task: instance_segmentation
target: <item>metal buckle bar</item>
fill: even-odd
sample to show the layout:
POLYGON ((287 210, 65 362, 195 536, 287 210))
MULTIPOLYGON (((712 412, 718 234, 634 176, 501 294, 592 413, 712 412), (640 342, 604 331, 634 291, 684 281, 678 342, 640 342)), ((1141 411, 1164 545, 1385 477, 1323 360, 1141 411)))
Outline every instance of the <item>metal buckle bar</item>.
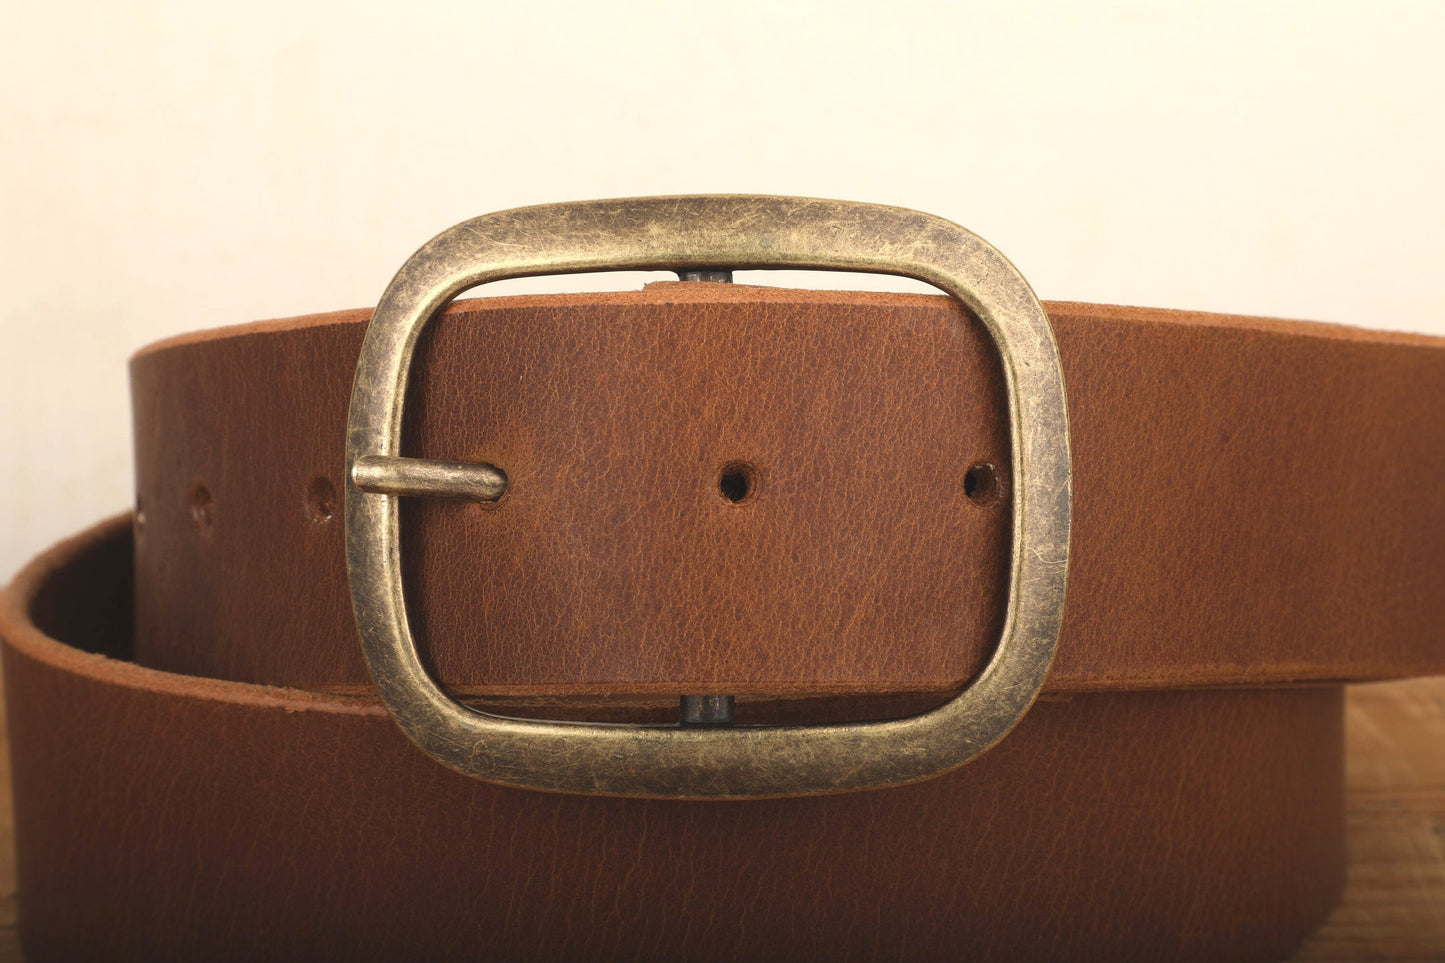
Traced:
POLYGON ((366 493, 409 496, 462 497, 494 502, 505 493, 508 483, 505 472, 493 465, 449 462, 410 458, 368 455, 357 458, 351 469, 350 478, 357 489, 366 493))
POLYGON ((943 219, 904 209, 845 202, 782 197, 707 196, 647 198, 542 206, 487 215, 446 230, 407 260, 383 296, 365 336, 354 384, 348 424, 346 515, 348 568, 355 615, 369 671, 389 712, 410 738, 440 762, 478 779, 538 790, 625 796, 692 798, 771 797, 851 791, 921 781, 967 763, 1005 736, 1036 698, 1052 663, 1062 619, 1069 549, 1071 474, 1066 403, 1057 349, 1046 315, 1024 278, 1000 253, 975 235, 943 219), (952 295, 982 321, 1000 351, 1010 415, 1014 518, 1007 609, 1001 640, 983 672, 949 703, 907 719, 814 726, 744 727, 602 725, 513 719, 479 712, 447 698, 423 667, 407 620, 400 564, 398 495, 498 496, 506 476, 493 467, 424 461, 399 457, 403 402, 411 359, 421 329, 446 303, 468 288, 505 278, 605 270, 713 271, 768 268, 860 271, 916 277, 952 295))

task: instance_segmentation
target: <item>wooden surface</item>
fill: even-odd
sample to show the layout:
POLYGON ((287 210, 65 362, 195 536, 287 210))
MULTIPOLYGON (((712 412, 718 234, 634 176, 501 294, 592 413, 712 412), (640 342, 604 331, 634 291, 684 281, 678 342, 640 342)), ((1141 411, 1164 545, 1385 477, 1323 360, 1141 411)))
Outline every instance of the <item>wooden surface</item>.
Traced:
MULTIPOLYGON (((1406 960, 1445 963, 1445 677, 1351 687, 1347 708, 1347 766, 1349 875, 1343 899, 1327 922, 1294 958, 1303 961, 1339 961, 1406 960)), ((0 963, 19 959, 15 874, 8 752, 0 751, 0 777, 6 790, 0 793, 0 963)))
POLYGON ((1312 961, 1352 961, 1385 960, 1445 961, 1445 677, 1351 687, 1347 705, 1347 818, 1348 878, 1343 899, 1330 918, 1294 959, 1312 961))

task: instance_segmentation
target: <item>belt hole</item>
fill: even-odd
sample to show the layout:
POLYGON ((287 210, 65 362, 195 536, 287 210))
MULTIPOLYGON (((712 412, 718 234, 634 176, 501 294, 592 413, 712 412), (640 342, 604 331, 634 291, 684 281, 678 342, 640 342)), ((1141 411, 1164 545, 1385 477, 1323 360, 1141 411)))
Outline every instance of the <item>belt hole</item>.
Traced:
POLYGON ((331 521, 336 511, 337 494, 334 484, 325 476, 317 475, 310 480, 306 494, 306 506, 308 515, 312 522, 319 525, 331 521))
POLYGON ((733 462, 723 466, 718 479, 718 491, 723 498, 732 503, 739 503, 749 498, 756 491, 756 469, 746 462, 733 462))
POLYGON ((992 464, 979 463, 970 467, 964 475, 963 484, 963 492, 973 503, 982 507, 990 505, 998 500, 1001 487, 997 471, 992 464))
POLYGON ((208 488, 204 483, 197 483, 190 488, 189 499, 190 511, 193 522, 196 526, 203 529, 209 528, 213 519, 213 500, 208 488))

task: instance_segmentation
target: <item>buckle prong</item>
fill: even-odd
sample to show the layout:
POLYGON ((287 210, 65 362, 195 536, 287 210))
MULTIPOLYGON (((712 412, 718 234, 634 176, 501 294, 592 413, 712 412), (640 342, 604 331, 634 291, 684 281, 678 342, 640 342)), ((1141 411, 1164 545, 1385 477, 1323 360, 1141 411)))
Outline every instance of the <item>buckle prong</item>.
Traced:
POLYGON ((393 456, 363 455, 356 458, 351 469, 351 482, 360 491, 375 494, 407 496, 471 498, 480 501, 496 501, 506 492, 509 481, 504 471, 493 465, 441 461, 393 456))

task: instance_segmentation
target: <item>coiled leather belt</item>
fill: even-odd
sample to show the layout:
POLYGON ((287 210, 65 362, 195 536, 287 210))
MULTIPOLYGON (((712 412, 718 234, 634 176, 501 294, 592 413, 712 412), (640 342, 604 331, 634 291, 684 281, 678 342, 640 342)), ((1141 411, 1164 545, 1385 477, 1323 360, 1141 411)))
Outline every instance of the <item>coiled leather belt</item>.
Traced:
MULTIPOLYGON (((1312 324, 1075 304, 1044 305, 1066 391, 1072 498, 1067 604, 1038 702, 997 746, 964 768, 934 741, 883 748, 944 774, 855 779, 848 746, 810 745, 785 768, 728 748, 764 733, 857 732, 874 720, 926 717, 989 674, 1015 614, 1022 483, 1014 387, 986 313, 945 297, 798 291, 679 281, 625 294, 490 298, 453 304, 422 331, 393 415, 411 476, 365 477, 352 389, 369 315, 361 311, 225 329, 161 342, 133 359, 138 507, 40 558, 6 591, 3 614, 25 949, 37 959, 95 956, 473 958, 1280 958, 1325 915, 1342 874, 1340 684, 1445 671, 1445 341, 1312 324), (510 755, 448 735, 419 753, 388 715, 357 636, 357 533, 348 590, 345 505, 391 505, 411 652, 459 717, 587 721, 510 755), (481 498, 403 500, 354 488, 427 487, 432 462, 453 466, 448 486, 497 471, 481 498), (676 733, 580 761, 565 747, 608 732, 676 733), (615 729, 676 719, 681 695, 689 726, 615 729), (816 797, 879 782, 914 783, 816 797)), ((797 243, 808 201, 675 199, 550 209, 549 237, 598 215, 631 217, 608 237, 725 234, 797 243)), ((754 264, 679 259, 689 272, 754 264)), ((820 235, 848 248, 834 215, 820 235)))

